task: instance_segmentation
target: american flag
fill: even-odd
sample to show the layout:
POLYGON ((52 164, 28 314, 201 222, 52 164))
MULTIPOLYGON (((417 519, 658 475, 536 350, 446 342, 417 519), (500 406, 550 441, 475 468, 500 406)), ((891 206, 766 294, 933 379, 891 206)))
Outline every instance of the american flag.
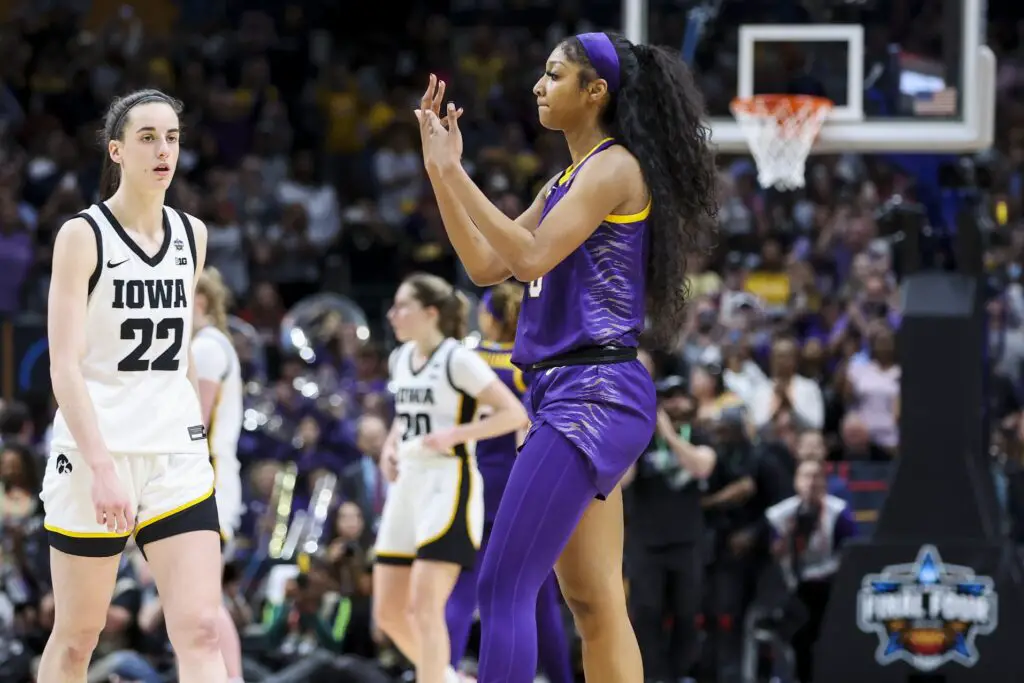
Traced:
POLYGON ((920 116, 951 116, 957 114, 958 96, 958 89, 948 87, 941 90, 925 93, 920 93, 915 96, 913 103, 914 114, 920 116))

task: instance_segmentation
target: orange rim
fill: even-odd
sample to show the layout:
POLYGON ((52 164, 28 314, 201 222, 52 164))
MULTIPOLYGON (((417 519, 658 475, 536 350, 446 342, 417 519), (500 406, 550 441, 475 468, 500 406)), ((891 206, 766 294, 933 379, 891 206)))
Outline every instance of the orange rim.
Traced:
MULTIPOLYGON (((764 117, 774 116, 779 123, 793 118, 804 112, 812 111, 816 112, 824 110, 827 114, 834 107, 834 103, 829 99, 822 97, 803 95, 791 95, 767 94, 748 97, 737 97, 732 100, 730 108, 734 115, 739 114, 764 117)), ((813 116, 802 116, 803 120, 814 125, 818 119, 813 116)))

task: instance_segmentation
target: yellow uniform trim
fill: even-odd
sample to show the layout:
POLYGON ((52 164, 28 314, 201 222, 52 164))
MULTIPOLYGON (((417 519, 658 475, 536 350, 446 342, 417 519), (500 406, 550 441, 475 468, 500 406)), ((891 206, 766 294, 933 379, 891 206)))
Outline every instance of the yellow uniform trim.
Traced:
POLYGON ((447 522, 441 530, 433 536, 421 543, 417 544, 417 549, 420 549, 437 541, 447 534, 451 529, 454 523, 460 501, 460 497, 458 493, 461 487, 462 479, 462 466, 460 466, 459 471, 456 488, 456 495, 454 498, 452 509, 447 522))
POLYGON ((124 538, 131 535, 132 531, 120 532, 79 532, 67 530, 50 524, 44 524, 44 528, 48 531, 72 538, 88 539, 93 538, 124 538))
POLYGON ((374 555, 378 558, 386 558, 408 560, 414 560, 416 556, 412 554, 393 552, 375 551, 374 555))
POLYGON ((500 343, 488 342, 485 346, 481 346, 478 353, 492 369, 511 370, 513 374, 513 382, 516 389, 521 393, 525 393, 526 387, 522 371, 511 362, 512 342, 500 343))
POLYGON ((525 393, 527 389, 522 371, 517 367, 513 371, 513 381, 516 388, 521 394, 525 393))
POLYGON ((204 501, 212 496, 215 488, 211 487, 206 493, 188 502, 178 506, 166 512, 156 516, 144 522, 137 525, 134 532, 136 536, 143 529, 157 522, 172 516, 198 504, 204 501))
POLYGON ((563 185, 570 179, 575 171, 603 145, 608 142, 614 139, 611 137, 607 137, 598 142, 579 162, 568 167, 565 171, 559 178, 556 185, 563 185))
POLYGON ((624 224, 638 222, 648 218, 651 210, 652 202, 653 201, 649 200, 647 206, 640 212, 632 214, 610 214, 605 217, 606 222, 617 224, 624 224))

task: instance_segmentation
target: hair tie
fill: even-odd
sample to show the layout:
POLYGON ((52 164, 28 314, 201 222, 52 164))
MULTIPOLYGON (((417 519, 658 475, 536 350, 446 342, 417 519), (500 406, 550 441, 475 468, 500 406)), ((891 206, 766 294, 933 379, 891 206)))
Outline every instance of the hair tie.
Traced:
POLYGON ((604 32, 590 32, 576 35, 584 50, 590 62, 594 67, 599 77, 605 80, 608 84, 609 91, 614 92, 619 89, 621 80, 620 64, 617 52, 610 38, 604 32))

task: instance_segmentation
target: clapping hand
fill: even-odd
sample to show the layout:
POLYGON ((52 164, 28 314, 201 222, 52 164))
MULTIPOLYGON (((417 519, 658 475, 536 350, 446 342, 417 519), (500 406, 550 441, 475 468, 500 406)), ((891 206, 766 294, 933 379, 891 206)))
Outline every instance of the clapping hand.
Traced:
POLYGON ((457 123, 464 110, 456 107, 453 103, 448 103, 443 118, 441 112, 446 86, 445 81, 439 81, 433 73, 429 78, 428 86, 421 100, 420 107, 415 112, 419 125, 425 165, 429 172, 438 171, 442 172, 460 164, 463 150, 463 140, 457 123))

